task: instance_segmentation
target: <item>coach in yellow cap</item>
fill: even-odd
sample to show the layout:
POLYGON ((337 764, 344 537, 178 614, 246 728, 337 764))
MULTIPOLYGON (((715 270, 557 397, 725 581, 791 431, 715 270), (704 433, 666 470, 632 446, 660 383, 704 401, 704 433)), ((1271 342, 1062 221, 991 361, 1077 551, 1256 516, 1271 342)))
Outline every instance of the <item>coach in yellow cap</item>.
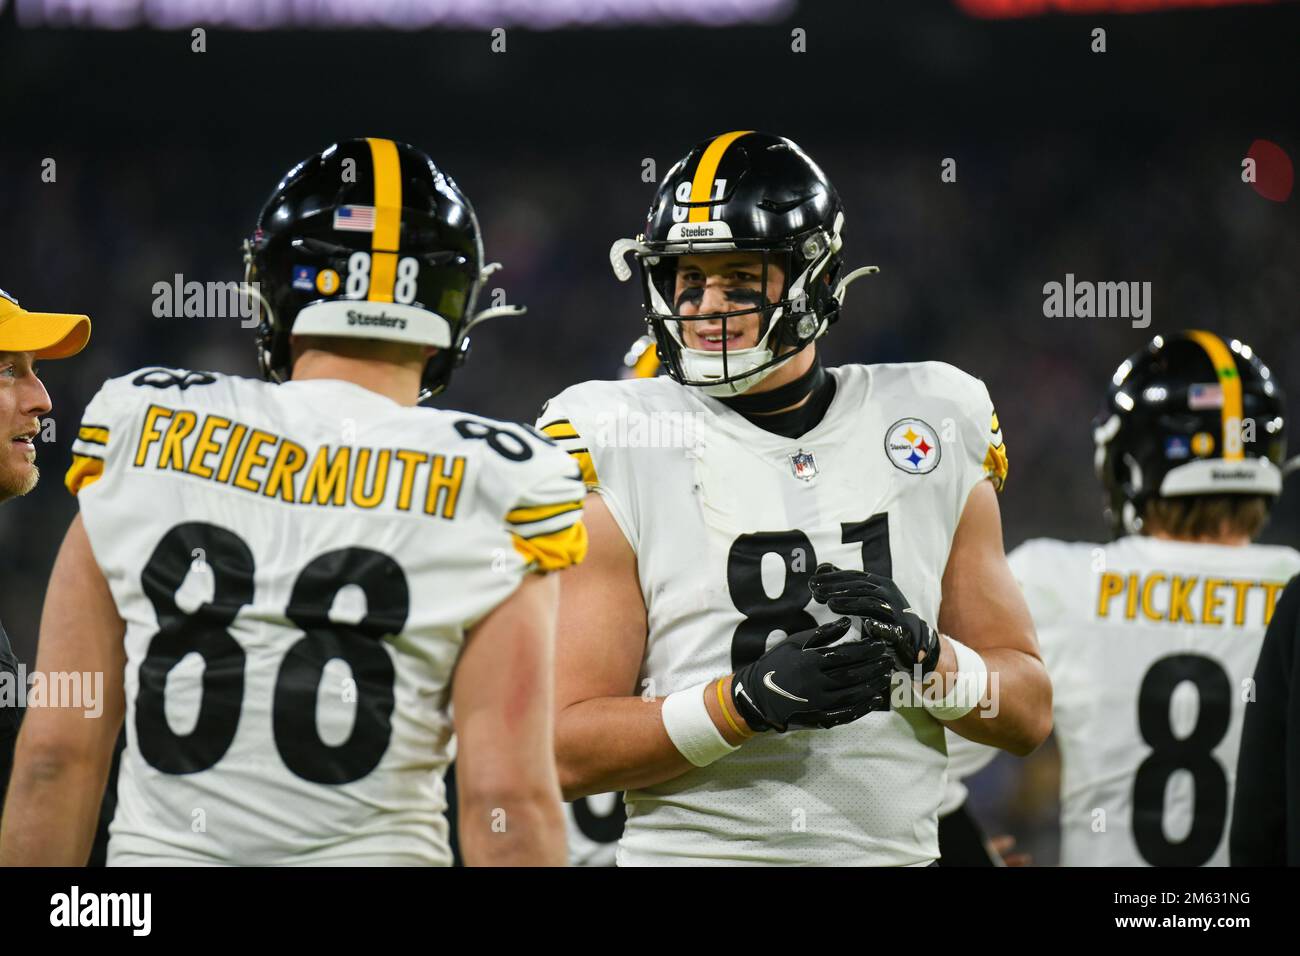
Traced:
MULTIPOLYGON (((0 289, 0 503, 33 490, 40 475, 36 466, 36 438, 40 431, 40 418, 52 409, 49 395, 35 372, 36 361, 64 358, 77 354, 86 344, 90 335, 90 319, 84 315, 24 311, 12 296, 0 289)), ((17 699, 17 664, 3 628, 0 624, 0 814, 8 781, 19 720, 19 709, 8 702, 17 699)))

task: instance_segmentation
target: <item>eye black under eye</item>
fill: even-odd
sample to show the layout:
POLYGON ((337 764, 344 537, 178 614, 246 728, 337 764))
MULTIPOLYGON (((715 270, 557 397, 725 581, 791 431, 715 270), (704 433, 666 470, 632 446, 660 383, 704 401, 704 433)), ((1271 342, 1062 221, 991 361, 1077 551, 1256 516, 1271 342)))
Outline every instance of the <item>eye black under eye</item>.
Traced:
POLYGON ((704 291, 702 287, 693 287, 682 290, 678 295, 675 304, 679 308, 685 303, 692 303, 697 304, 702 301, 704 291))

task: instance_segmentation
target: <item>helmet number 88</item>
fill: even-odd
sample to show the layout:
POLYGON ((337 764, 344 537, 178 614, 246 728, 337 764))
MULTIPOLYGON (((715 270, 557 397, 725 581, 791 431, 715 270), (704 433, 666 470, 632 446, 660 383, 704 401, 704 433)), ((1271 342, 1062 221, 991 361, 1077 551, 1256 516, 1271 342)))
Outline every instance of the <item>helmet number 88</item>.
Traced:
MULTIPOLYGON (((345 291, 345 297, 352 299, 363 299, 369 294, 371 266, 371 255, 364 251, 356 251, 349 257, 345 291)), ((409 304, 415 301, 419 268, 419 261, 413 257, 403 257, 398 261, 393 289, 393 301, 400 304, 409 304)))

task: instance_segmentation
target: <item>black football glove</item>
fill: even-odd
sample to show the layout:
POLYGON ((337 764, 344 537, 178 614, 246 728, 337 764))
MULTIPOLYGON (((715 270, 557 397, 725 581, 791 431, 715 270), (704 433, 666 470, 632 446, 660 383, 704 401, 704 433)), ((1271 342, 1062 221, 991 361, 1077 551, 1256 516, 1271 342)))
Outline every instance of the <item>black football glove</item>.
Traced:
POLYGON ((940 654, 939 634, 913 610, 892 578, 867 571, 840 570, 829 564, 821 564, 809 581, 809 588, 817 603, 826 604, 833 613, 860 618, 864 638, 872 636, 886 641, 893 649, 899 668, 911 675, 919 662, 922 678, 932 672, 937 665, 940 654))
POLYGON ((754 730, 774 729, 779 732, 808 727, 828 728, 851 722, 872 711, 887 711, 894 660, 890 645, 873 637, 829 647, 851 629, 850 618, 845 618, 795 634, 734 674, 731 693, 738 711, 754 730))

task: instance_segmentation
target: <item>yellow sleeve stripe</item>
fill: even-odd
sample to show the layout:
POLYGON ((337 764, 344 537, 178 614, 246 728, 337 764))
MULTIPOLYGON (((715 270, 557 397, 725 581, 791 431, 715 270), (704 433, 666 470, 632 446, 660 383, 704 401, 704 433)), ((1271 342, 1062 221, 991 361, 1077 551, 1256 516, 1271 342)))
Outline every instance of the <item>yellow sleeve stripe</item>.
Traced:
POLYGON ((660 363, 656 350, 653 346, 647 348, 638 358, 633 368, 633 377, 638 378, 654 378, 658 374, 660 363))
POLYGON ((527 562, 530 570, 546 572, 562 569, 581 562, 587 553, 588 539, 584 523, 580 519, 566 529, 528 539, 512 533, 512 542, 515 549, 527 562))
POLYGON ((990 444, 983 463, 985 474, 993 481, 995 489, 1000 492, 1004 487, 1009 468, 1008 458, 1004 447, 990 444))
POLYGON ((541 431, 548 437, 555 439, 563 439, 578 438, 579 435, 575 428, 566 420, 560 420, 541 427, 541 431))
POLYGON ((568 453, 578 462, 581 473, 581 478, 586 486, 590 488, 597 486, 599 482, 591 455, 586 449, 572 450, 568 453))
POLYGON ((86 487, 102 477, 104 463, 102 459, 91 456, 74 454, 72 465, 65 477, 65 485, 74 496, 86 487))
POLYGON ((565 513, 581 509, 582 501, 572 501, 558 504, 516 508, 507 514, 506 519, 511 524, 522 524, 535 522, 550 518, 565 513))
POLYGON ((82 425, 79 430, 77 438, 81 441, 96 444, 107 445, 109 438, 109 429, 104 427, 82 425))

